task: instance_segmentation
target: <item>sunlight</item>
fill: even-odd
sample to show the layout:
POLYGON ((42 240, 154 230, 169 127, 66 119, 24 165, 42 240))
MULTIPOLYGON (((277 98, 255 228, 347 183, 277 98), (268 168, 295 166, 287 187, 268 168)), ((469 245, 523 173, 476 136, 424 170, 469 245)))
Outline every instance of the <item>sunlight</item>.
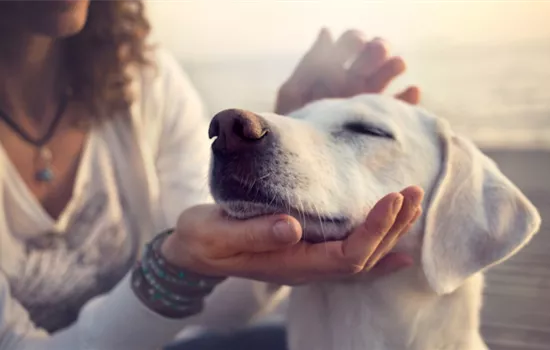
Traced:
POLYGON ((301 51, 310 44, 320 27, 326 26, 336 35, 348 28, 357 28, 371 35, 385 37, 397 47, 428 45, 441 42, 455 44, 469 43, 496 44, 526 40, 538 40, 550 37, 550 2, 534 1, 417 1, 390 0, 384 1, 329 0, 319 1, 150 1, 148 5, 157 38, 180 55, 192 56, 213 54, 220 55, 245 55, 263 53, 281 53, 301 51))

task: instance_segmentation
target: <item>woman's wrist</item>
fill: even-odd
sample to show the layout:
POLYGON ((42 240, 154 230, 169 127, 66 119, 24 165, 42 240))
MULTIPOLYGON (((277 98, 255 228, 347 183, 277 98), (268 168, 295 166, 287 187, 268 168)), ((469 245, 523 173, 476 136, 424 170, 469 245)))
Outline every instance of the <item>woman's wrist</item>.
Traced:
POLYGON ((150 309, 163 316, 171 318, 185 318, 199 313, 203 310, 204 298, 225 278, 206 276, 192 272, 174 265, 164 259, 160 248, 165 239, 170 235, 172 231, 165 231, 152 240, 146 247, 142 260, 137 263, 132 273, 132 288, 137 297, 150 309))

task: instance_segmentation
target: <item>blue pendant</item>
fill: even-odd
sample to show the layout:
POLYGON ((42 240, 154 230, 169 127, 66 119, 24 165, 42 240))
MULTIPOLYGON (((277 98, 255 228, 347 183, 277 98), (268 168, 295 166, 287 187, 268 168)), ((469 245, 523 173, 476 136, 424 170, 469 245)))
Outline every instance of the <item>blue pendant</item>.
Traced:
POLYGON ((44 182, 50 182, 54 177, 53 171, 49 168, 45 168, 41 170, 40 170, 35 174, 35 178, 37 181, 44 182))

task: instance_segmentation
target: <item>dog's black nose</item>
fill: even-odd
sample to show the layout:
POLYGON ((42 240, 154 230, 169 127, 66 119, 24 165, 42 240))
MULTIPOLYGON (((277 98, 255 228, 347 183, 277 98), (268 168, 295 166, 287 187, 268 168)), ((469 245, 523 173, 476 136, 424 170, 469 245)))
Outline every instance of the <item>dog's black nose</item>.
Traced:
POLYGON ((258 115, 248 111, 236 109, 229 109, 218 113, 213 118, 210 124, 209 133, 209 138, 217 137, 212 146, 213 152, 231 153, 240 152, 257 146, 264 143, 271 136, 268 127, 267 122, 258 115))

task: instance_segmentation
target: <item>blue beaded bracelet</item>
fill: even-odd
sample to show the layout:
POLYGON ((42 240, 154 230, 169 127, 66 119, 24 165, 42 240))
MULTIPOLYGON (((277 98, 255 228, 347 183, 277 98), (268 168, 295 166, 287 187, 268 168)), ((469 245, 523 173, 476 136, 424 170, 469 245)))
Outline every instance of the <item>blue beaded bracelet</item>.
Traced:
POLYGON ((172 229, 162 233, 146 245, 142 260, 136 264, 132 274, 132 287, 137 296, 151 309, 167 317, 176 318, 181 318, 190 316, 201 312, 204 298, 212 292, 213 288, 226 278, 205 276, 179 268, 171 264, 162 257, 160 248, 165 238, 172 233, 172 229))

